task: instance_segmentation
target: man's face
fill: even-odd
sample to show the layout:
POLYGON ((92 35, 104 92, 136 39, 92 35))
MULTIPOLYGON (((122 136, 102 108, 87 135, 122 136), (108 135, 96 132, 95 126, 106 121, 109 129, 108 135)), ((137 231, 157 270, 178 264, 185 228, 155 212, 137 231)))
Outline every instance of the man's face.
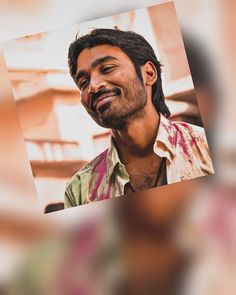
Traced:
POLYGON ((133 64, 129 57, 118 47, 109 45, 99 45, 92 48, 87 48, 82 51, 77 60, 76 83, 80 90, 82 102, 87 111, 96 122, 103 127, 117 129, 122 129, 131 120, 141 116, 142 112, 147 101, 147 95, 145 87, 138 77, 133 64))

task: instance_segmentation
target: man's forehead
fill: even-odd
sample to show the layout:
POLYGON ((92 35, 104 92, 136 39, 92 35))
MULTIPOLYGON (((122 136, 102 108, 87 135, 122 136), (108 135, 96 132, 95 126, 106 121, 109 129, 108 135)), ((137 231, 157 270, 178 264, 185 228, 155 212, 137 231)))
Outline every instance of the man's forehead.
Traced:
POLYGON ((91 64, 96 60, 107 56, 113 57, 118 60, 119 59, 127 58, 128 60, 128 57, 119 47, 111 45, 104 44, 102 45, 98 45, 91 48, 84 48, 78 57, 77 62, 77 68, 79 67, 83 67, 81 66, 91 64))

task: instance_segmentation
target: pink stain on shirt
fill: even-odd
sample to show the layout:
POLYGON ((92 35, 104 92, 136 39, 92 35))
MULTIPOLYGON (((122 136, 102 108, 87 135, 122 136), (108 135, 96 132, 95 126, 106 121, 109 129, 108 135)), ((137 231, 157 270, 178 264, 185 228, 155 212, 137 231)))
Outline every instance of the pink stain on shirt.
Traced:
POLYGON ((191 146, 196 145, 197 145, 197 138, 196 137, 192 137, 190 144, 191 146))
POLYGON ((168 135, 168 140, 174 148, 175 146, 176 148, 177 140, 177 132, 176 134, 172 135, 174 136, 168 135))
MULTIPOLYGON (((189 149, 187 145, 188 142, 186 140, 182 131, 177 124, 174 124, 175 127, 179 136, 178 137, 178 143, 182 149, 184 153, 188 156, 190 156, 189 149)), ((181 123, 182 126, 187 128, 188 130, 189 128, 189 126, 187 124, 183 123, 181 123)))
POLYGON ((173 130, 171 125, 165 125, 162 121, 161 123, 163 127, 166 131, 168 134, 168 140, 174 148, 176 146, 177 142, 177 133, 174 133, 173 135, 173 130))
MULTIPOLYGON (((92 172, 92 173, 97 174, 98 177, 97 178, 95 184, 92 181, 92 187, 90 187, 91 193, 90 201, 91 201, 95 200, 97 196, 97 192, 100 186, 102 181, 104 178, 107 171, 107 156, 108 150, 107 150, 102 154, 101 159, 101 161, 95 166, 92 172)), ((99 199, 103 199, 103 197, 104 196, 100 195, 99 199)))
POLYGON ((102 193, 99 197, 99 200, 103 200, 108 199, 112 197, 112 189, 113 185, 112 180, 111 178, 109 181, 108 189, 106 193, 102 193))

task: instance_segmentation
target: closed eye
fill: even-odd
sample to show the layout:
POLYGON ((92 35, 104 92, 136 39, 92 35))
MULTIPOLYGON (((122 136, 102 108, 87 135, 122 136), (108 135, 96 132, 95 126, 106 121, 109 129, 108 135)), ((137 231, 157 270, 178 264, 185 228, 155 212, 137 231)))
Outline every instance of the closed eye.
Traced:
POLYGON ((89 80, 88 82, 88 79, 84 79, 78 82, 78 86, 80 90, 84 89, 88 84, 89 80))
POLYGON ((110 72, 114 70, 113 69, 117 68, 116 67, 115 65, 106 65, 108 66, 103 66, 101 70, 103 74, 104 73, 105 74, 110 72))

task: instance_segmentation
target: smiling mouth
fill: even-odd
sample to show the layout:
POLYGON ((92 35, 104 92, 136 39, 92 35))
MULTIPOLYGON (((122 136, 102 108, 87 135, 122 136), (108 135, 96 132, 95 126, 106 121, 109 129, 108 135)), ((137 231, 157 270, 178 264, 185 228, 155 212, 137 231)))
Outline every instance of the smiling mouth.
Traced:
POLYGON ((93 105, 93 109, 94 111, 98 111, 100 108, 101 107, 106 103, 114 99, 115 96, 118 96, 115 94, 105 94, 107 95, 102 95, 94 101, 93 105))

